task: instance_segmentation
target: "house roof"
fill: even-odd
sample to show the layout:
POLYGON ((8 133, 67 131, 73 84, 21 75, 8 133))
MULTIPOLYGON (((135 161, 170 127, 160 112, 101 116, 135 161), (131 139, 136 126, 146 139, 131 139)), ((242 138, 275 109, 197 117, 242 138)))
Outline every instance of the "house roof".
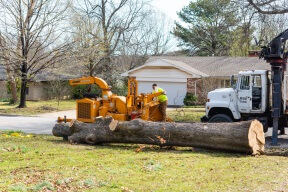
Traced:
MULTIPOLYGON (((60 80, 68 80, 72 78, 79 77, 83 76, 83 70, 82 70, 78 67, 71 68, 71 69, 66 67, 65 69, 57 68, 50 69, 48 68, 44 69, 38 73, 37 73, 33 79, 33 81, 39 82, 44 81, 55 80, 59 79, 60 80)), ((6 80, 7 78, 6 71, 4 65, 0 64, 0 81, 6 80)))
POLYGON ((85 76, 85 67, 82 65, 73 64, 65 62, 62 63, 57 65, 52 68, 46 68, 37 73, 33 79, 31 80, 36 81, 42 81, 61 80, 68 80, 74 78, 78 78, 84 76, 85 76))
POLYGON ((176 67, 189 72, 193 74, 198 74, 196 75, 207 77, 208 75, 192 67, 181 61, 174 60, 164 59, 160 59, 167 62, 175 66, 176 67))
POLYGON ((163 61, 172 66, 186 72, 191 74, 195 76, 202 77, 208 77, 208 75, 192 67, 181 61, 176 60, 172 60, 160 58, 156 58, 158 59, 153 60, 150 62, 146 62, 145 64, 133 69, 121 74, 121 76, 129 76, 129 74, 135 71, 139 70, 148 66, 156 66, 158 65, 152 62, 158 60, 159 60, 163 61))
MULTIPOLYGON (((64 80, 86 76, 87 76, 88 72, 87 68, 77 60, 65 60, 53 68, 46 68, 42 70, 33 77, 32 81, 40 82, 43 81, 48 81, 57 79, 64 80)), ((116 71, 117 69, 117 73, 122 73, 126 71, 130 68, 134 66, 138 66, 144 64, 147 59, 147 57, 139 56, 118 56, 112 58, 111 64, 116 71)), ((5 68, 3 64, 0 64, 0 81, 6 80, 6 72, 5 68)))
MULTIPOLYGON (((176 56, 153 56, 149 57, 145 64, 121 74, 123 76, 127 76, 130 72, 138 70, 146 66, 150 63, 159 59, 183 71, 196 75, 206 77, 204 76, 225 77, 230 76, 244 70, 270 70, 270 65, 263 60, 256 57, 198 57, 176 56)), ((65 80, 78 77, 85 75, 85 68, 80 65, 70 64, 66 63, 65 67, 61 67, 53 69, 46 69, 37 74, 34 80, 39 81, 47 81, 53 79, 58 78, 65 80)), ((6 80, 6 72, 4 66, 0 64, 0 80, 6 80)), ((128 66, 121 66, 121 72, 127 70, 128 66)), ((121 62, 117 61, 120 63, 128 63, 126 62, 121 62)))
POLYGON ((267 62, 262 59, 260 59, 257 57, 195 57, 173 56, 154 56, 149 58, 146 62, 146 64, 156 60, 159 59, 172 61, 176 61, 175 64, 179 64, 178 62, 184 63, 197 70, 211 77, 223 77, 230 76, 233 74, 238 74, 239 71, 248 70, 270 70, 270 66, 267 62))

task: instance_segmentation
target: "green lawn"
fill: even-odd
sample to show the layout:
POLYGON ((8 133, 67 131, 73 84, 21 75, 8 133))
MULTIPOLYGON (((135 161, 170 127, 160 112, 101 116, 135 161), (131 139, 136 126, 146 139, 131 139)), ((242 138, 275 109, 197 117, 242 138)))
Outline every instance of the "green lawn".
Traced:
POLYGON ((10 102, 0 102, 0 114, 9 114, 28 115, 33 115, 43 113, 47 113, 57 111, 69 110, 77 108, 76 107, 76 101, 74 100, 66 100, 60 101, 59 106, 56 100, 51 100, 47 101, 28 101, 26 102, 27 108, 17 108, 17 105, 12 105, 8 103, 10 102))
POLYGON ((200 122, 200 118, 205 115, 205 109, 200 108, 196 110, 190 109, 191 110, 183 109, 178 109, 168 110, 167 112, 167 116, 172 119, 176 122, 200 122))
POLYGON ((38 135, 30 138, 12 137, 0 134, 0 191, 53 191, 168 191, 287 191, 288 187, 288 158, 288 150, 283 150, 278 153, 270 151, 265 155, 254 157, 243 154, 213 151, 194 148, 177 148, 173 150, 161 149, 157 146, 131 145, 101 145, 97 146, 83 145, 71 145, 62 139, 51 136, 38 135))

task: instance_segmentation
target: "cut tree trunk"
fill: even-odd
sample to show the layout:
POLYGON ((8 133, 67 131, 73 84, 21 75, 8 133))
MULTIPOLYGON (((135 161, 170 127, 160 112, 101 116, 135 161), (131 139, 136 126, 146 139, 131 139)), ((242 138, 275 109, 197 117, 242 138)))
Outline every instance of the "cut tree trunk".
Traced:
POLYGON ((83 123, 76 120, 69 123, 59 123, 55 125, 52 132, 54 136, 66 138, 71 143, 86 143, 90 144, 113 143, 153 144, 151 145, 170 146, 197 147, 243 152, 253 154, 259 154, 264 152, 265 137, 262 124, 258 120, 229 123, 186 123, 156 122, 144 121, 139 119, 123 122, 114 121, 110 116, 106 118, 97 118, 96 123, 83 123))

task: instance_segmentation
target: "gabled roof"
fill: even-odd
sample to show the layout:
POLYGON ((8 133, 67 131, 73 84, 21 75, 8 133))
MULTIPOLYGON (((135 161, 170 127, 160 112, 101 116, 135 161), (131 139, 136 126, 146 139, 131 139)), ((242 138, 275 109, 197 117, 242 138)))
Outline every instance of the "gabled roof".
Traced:
POLYGON ((185 63, 187 65, 211 77, 225 77, 230 76, 233 74, 238 74, 239 71, 248 70, 270 70, 270 64, 265 61, 256 57, 197 57, 177 56, 152 56, 145 62, 148 63, 152 62, 158 59, 167 60, 185 63))
POLYGON ((133 69, 121 74, 121 76, 129 76, 129 74, 135 71, 139 70, 148 66, 158 66, 153 61, 159 60, 163 61, 168 64, 176 68, 186 72, 193 75, 193 76, 200 77, 208 77, 208 75, 192 67, 181 61, 176 60, 172 60, 160 58, 159 58, 149 62, 147 62, 143 65, 133 69))
POLYGON ((172 60, 166 59, 162 59, 162 60, 174 65, 175 67, 185 71, 188 72, 192 73, 190 74, 194 74, 204 77, 208 77, 208 75, 192 67, 181 61, 172 60))

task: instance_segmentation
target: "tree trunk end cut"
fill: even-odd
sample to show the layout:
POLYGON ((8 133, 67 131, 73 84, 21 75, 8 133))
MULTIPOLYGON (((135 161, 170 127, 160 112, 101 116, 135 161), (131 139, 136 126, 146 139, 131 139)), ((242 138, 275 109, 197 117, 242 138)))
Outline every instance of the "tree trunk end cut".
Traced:
POLYGON ((71 143, 86 143, 90 144, 111 143, 151 144, 153 145, 168 146, 198 147, 247 153, 255 155, 264 153, 265 137, 262 124, 258 120, 238 122, 228 123, 186 123, 164 122, 158 122, 144 121, 140 119, 136 119, 131 121, 125 121, 125 122, 114 120, 110 117, 104 118, 97 118, 95 123, 85 123, 75 120, 69 123, 59 123, 55 125, 52 132, 54 136, 66 138, 71 143))
POLYGON ((253 120, 251 123, 249 130, 248 137, 249 145, 252 149, 252 154, 262 154, 264 153, 265 139, 265 134, 264 132, 262 123, 257 120, 253 120))

